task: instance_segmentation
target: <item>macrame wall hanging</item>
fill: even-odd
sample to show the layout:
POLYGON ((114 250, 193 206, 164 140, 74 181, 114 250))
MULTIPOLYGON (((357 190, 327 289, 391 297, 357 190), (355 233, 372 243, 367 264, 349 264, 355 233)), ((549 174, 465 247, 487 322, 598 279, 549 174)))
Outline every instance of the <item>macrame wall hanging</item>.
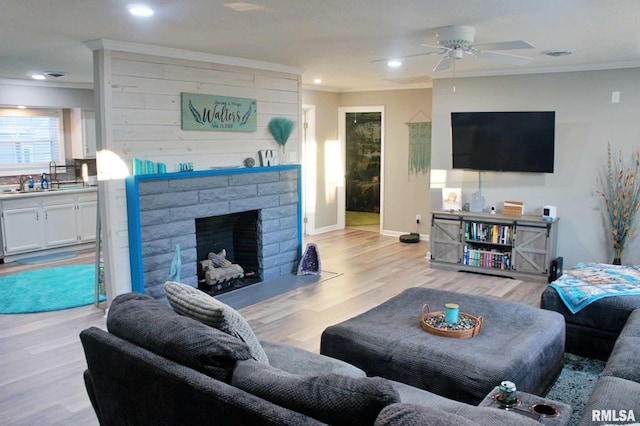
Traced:
POLYGON ((419 111, 406 123, 409 128, 409 151, 408 166, 409 174, 416 174, 421 173, 425 174, 430 171, 431 155, 431 141, 432 125, 430 117, 422 111, 419 111), (418 120, 426 120, 424 121, 416 121, 418 120))

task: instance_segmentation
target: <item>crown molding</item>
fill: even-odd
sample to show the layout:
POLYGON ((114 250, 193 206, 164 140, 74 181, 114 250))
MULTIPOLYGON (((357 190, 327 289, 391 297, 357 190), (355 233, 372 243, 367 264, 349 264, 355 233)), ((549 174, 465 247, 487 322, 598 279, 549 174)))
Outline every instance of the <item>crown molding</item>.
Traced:
POLYGON ((301 75, 305 70, 304 68, 289 66, 263 61, 232 57, 201 52, 154 45, 118 41, 106 39, 89 40, 84 43, 88 48, 94 51, 99 50, 110 50, 172 58, 177 59, 189 60, 255 69, 301 75))
POLYGON ((303 90, 336 93, 349 93, 364 92, 387 91, 413 90, 420 89, 429 89, 433 88, 433 84, 432 83, 420 84, 412 84, 397 86, 375 86, 363 88, 356 88, 352 89, 346 88, 339 88, 306 84, 301 85, 303 90))
POLYGON ((18 79, 0 78, 0 84, 13 85, 30 86, 39 87, 56 88, 79 89, 85 89, 94 90, 94 83, 67 82, 53 81, 38 81, 30 79, 18 79))
MULTIPOLYGON (((455 78, 478 77, 506 76, 509 75, 530 75, 552 73, 592 71, 601 71, 621 69, 625 69, 640 68, 640 61, 636 60, 631 61, 611 62, 604 64, 592 64, 548 67, 524 67, 520 69, 511 69, 502 71, 494 70, 483 72, 456 72, 455 78)), ((431 75, 432 80, 441 79, 450 79, 454 77, 451 73, 445 72, 431 75)))

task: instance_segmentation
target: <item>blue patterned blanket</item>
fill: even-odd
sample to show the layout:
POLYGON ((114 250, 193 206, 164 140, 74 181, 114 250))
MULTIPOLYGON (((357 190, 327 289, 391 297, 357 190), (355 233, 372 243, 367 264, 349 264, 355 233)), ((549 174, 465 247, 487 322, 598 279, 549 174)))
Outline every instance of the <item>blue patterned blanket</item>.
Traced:
POLYGON ((595 263, 579 263, 572 269, 565 271, 563 275, 549 285, 557 290, 560 297, 570 311, 574 314, 595 301, 607 297, 633 295, 640 295, 640 265, 624 266, 595 263))

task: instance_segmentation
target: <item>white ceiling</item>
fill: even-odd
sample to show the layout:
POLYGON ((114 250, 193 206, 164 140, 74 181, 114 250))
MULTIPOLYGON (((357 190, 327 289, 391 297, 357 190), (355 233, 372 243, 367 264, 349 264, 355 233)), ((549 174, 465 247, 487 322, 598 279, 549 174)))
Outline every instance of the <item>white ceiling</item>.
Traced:
POLYGON ((83 42, 100 39, 149 44, 234 57, 264 61, 304 68, 303 84, 314 87, 314 78, 323 79, 319 89, 343 91, 402 88, 428 85, 431 78, 447 78, 453 76, 453 69, 433 74, 432 69, 441 57, 436 55, 407 58, 401 68, 391 70, 382 62, 371 62, 377 59, 417 54, 428 51, 421 44, 437 44, 436 29, 449 25, 468 25, 476 28, 475 43, 483 43, 522 39, 533 44, 535 49, 504 52, 534 58, 528 66, 517 66, 466 56, 455 64, 455 76, 490 75, 618 68, 640 67, 640 2, 636 0, 298 0, 245 0, 244 5, 260 6, 254 10, 237 11, 225 6, 235 0, 140 0, 155 9, 154 16, 142 19, 131 16, 127 10, 128 0, 2 0, 0 6, 0 79, 27 79, 33 71, 63 71, 69 73, 55 82, 92 83, 92 54, 83 42), (575 50, 574 55, 554 58, 540 53, 549 50, 575 50))

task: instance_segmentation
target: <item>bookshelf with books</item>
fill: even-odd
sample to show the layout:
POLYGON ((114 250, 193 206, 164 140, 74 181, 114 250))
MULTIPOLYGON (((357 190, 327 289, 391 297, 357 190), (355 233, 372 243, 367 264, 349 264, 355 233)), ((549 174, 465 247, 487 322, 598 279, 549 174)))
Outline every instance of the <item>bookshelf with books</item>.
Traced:
POLYGON ((432 212, 432 222, 430 240, 431 248, 430 252, 431 266, 435 268, 484 273, 531 281, 548 282, 551 261, 555 259, 557 232, 557 218, 548 223, 539 217, 527 216, 512 216, 467 212, 432 212))

